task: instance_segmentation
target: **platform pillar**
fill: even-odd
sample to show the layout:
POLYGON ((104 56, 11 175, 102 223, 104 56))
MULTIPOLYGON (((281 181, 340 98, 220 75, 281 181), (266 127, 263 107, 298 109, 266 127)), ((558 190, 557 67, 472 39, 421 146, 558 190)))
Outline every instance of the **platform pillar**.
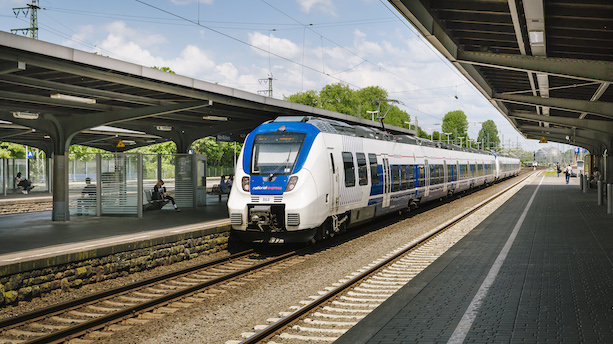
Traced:
POLYGON ((53 172, 53 200, 52 221, 69 221, 70 217, 68 199, 69 194, 68 183, 68 155, 54 155, 53 172))
POLYGON ((582 175, 581 178, 583 182, 583 193, 587 193, 588 188, 588 184, 587 175, 582 175))
POLYGON ((613 184, 607 184, 607 214, 613 214, 613 184))
POLYGON ((580 190, 583 190, 584 187, 583 182, 583 176, 584 175, 580 174, 577 176, 579 177, 580 185, 580 190))
POLYGON ((602 183, 599 179, 597 182, 597 189, 598 205, 602 205, 603 203, 603 194, 602 183))

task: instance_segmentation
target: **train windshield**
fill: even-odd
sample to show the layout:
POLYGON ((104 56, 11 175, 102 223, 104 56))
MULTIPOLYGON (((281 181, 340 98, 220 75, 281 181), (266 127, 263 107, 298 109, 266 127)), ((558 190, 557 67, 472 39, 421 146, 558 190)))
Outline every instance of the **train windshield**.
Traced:
POLYGON ((274 133, 259 134, 255 136, 252 160, 252 174, 291 174, 305 138, 306 134, 298 133, 278 132, 274 133))

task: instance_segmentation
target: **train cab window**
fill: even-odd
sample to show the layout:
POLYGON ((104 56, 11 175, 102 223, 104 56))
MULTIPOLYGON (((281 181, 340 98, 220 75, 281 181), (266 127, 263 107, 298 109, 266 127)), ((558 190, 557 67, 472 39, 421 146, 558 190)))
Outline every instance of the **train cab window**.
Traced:
POLYGON ((356 153, 356 155, 358 166, 358 173, 359 185, 367 185, 368 183, 368 174, 366 160, 364 153, 356 153))
POLYGON ((353 156, 351 152, 342 152, 343 164, 344 168, 345 184, 346 187, 351 187, 355 186, 355 164, 354 166, 353 156))
POLYGON ((401 190, 400 189, 400 175, 399 166, 397 165, 393 165, 391 166, 392 172, 392 190, 393 192, 401 190))
POLYGON ((415 188, 415 172, 414 165, 408 165, 408 188, 411 189, 415 188))
POLYGON ((379 176, 379 172, 377 163, 376 154, 370 153, 368 155, 370 167, 371 183, 372 185, 376 185, 380 183, 379 176))
POLYGON ((306 135, 299 133, 282 132, 278 133, 257 134, 254 139, 254 146, 252 160, 252 174, 263 174, 267 175, 272 174, 291 174, 293 170, 306 135))

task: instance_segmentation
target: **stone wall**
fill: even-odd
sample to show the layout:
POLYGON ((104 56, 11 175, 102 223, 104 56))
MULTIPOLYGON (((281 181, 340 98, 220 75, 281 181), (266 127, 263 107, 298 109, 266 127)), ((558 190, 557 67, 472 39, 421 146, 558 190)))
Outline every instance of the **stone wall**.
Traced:
MULTIPOLYGON (((138 248, 81 260, 77 260, 73 258, 63 258, 69 262, 51 266, 44 262, 31 264, 32 269, 25 269, 17 271, 18 267, 7 267, 0 271, 0 306, 15 304, 21 300, 26 300, 37 297, 56 289, 64 290, 119 277, 165 265, 169 265, 181 261, 195 258, 200 255, 213 253, 226 248, 229 234, 228 228, 220 228, 214 233, 198 237, 180 238, 176 241, 159 243, 153 242, 147 247, 147 243, 141 244, 133 243, 129 246, 138 248)), ((81 256, 97 256, 89 252, 81 256)))

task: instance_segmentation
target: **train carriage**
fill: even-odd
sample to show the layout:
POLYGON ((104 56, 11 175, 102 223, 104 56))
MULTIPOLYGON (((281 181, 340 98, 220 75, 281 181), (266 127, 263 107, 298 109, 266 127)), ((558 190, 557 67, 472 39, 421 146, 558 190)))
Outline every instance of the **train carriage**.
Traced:
POLYGON ((240 154, 235 173, 235 184, 227 201, 233 234, 246 241, 273 243, 304 242, 323 239, 335 233, 387 213, 407 209, 426 201, 437 199, 519 173, 519 160, 497 156, 486 152, 445 149, 433 146, 431 142, 407 136, 394 136, 376 129, 354 126, 334 120, 309 117, 280 117, 256 128, 247 138, 240 154))

